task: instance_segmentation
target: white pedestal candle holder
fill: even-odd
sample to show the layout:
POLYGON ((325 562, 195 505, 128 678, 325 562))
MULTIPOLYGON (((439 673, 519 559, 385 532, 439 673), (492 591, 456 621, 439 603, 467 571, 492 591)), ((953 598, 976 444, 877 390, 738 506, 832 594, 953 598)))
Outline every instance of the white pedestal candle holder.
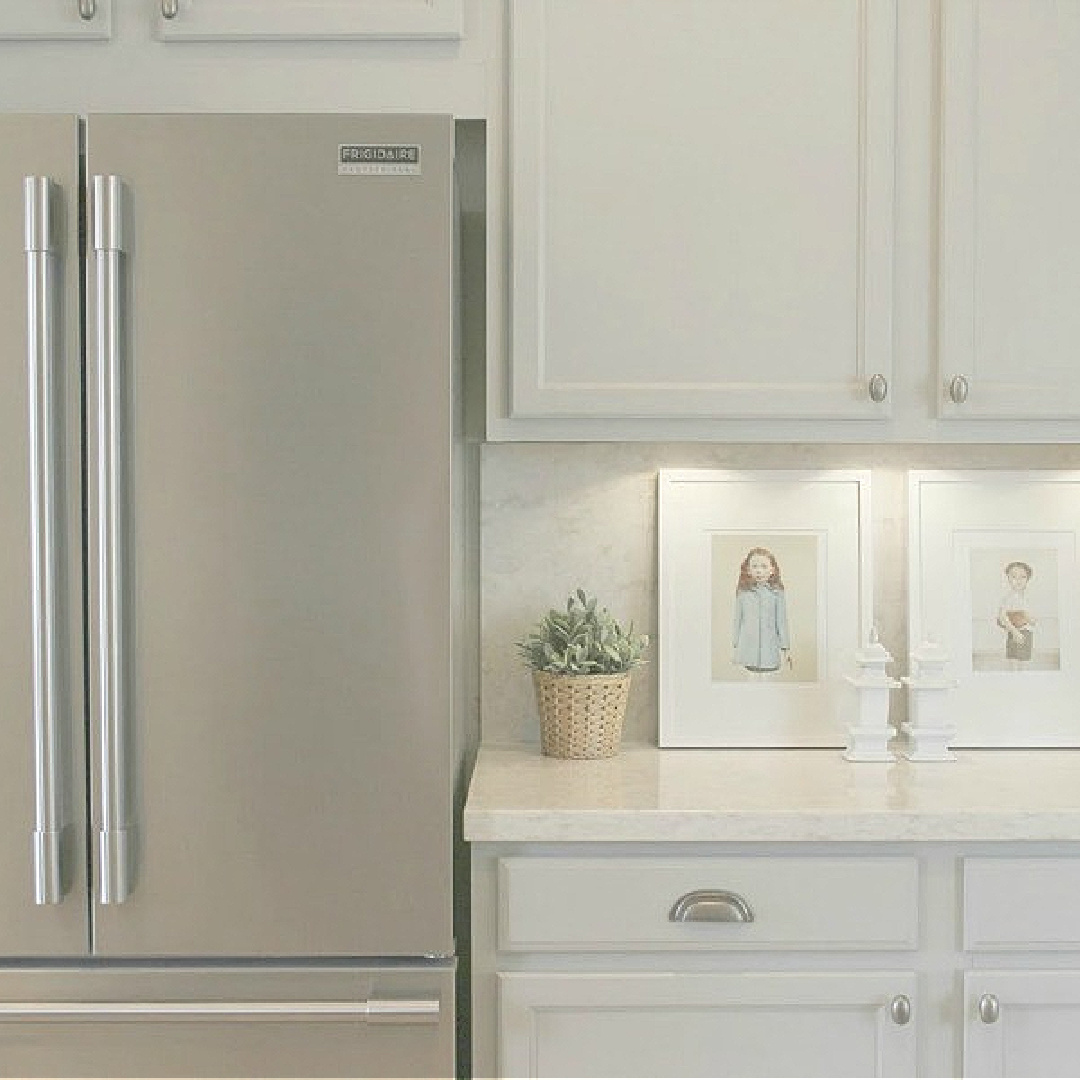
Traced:
POLYGON ((908 698, 909 718, 902 726, 908 740, 902 752, 907 759, 913 761, 950 761, 958 758, 948 747, 956 735, 956 725, 950 714, 949 703, 950 692, 957 686, 956 680, 946 676, 945 670, 950 658, 945 649, 935 642, 925 641, 912 654, 912 675, 903 679, 909 690, 908 698))
POLYGON ((886 667, 894 660, 873 632, 868 645, 855 654, 858 673, 855 677, 846 676, 847 681, 856 688, 857 695, 856 718, 849 728, 848 745, 843 755, 846 760, 857 762, 888 762, 897 760, 888 747, 889 740, 897 731, 888 722, 890 692, 902 685, 887 674, 886 667))

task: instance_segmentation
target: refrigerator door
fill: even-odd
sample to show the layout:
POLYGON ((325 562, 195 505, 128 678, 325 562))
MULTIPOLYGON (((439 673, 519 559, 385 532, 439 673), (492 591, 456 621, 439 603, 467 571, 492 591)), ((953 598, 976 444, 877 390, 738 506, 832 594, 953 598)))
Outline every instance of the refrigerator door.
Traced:
POLYGON ((452 337, 452 121, 438 117, 131 115, 88 118, 87 178, 91 190, 88 307, 94 330, 88 363, 89 592, 95 891, 94 952, 103 956, 383 956, 451 953, 450 368, 452 337))
POLYGON ((0 116, 0 407, 0 913, 0 954, 8 957, 85 954, 89 944, 86 897, 84 725, 82 648, 79 281, 79 165, 77 127, 73 116, 0 116))
POLYGON ((25 970, 0 974, 0 1076, 29 1077, 282 1077, 453 1077, 454 1008, 452 967, 436 966, 325 967, 318 971, 304 967, 191 969, 135 967, 106 970, 25 970))

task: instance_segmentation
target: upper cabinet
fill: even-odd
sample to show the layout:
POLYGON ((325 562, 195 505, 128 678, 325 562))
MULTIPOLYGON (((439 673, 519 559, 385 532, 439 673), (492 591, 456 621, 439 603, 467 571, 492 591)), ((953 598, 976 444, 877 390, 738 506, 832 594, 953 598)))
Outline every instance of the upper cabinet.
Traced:
POLYGON ((513 417, 706 417, 874 418, 888 415, 893 362, 892 329, 893 192, 896 96, 896 0, 511 0, 511 413, 513 417))
POLYGON ((51 0, 47 3, 37 0, 4 0, 0 7, 0 40, 84 39, 95 40, 108 38, 111 34, 112 0, 51 0))
POLYGON ((460 38, 464 31, 464 0, 321 0, 317 3, 291 0, 155 0, 160 9, 155 18, 157 35, 164 40, 275 39, 417 39, 460 38))
POLYGON ((491 103, 505 88, 502 0, 0 0, 0 99, 4 110, 19 112, 351 112, 438 113, 464 120, 488 119, 491 103))
POLYGON ((1080 4, 1055 0, 945 0, 943 9, 942 148, 940 231, 939 375, 948 392, 943 397, 943 415, 1013 418, 1080 418, 1080 380, 1075 375, 1080 334, 1080 4))
POLYGON ((1080 442, 1080 381, 1075 375, 1080 314, 1080 3, 1074 0, 506 0, 510 22, 505 211, 507 238, 491 242, 492 259, 509 257, 509 275, 489 281, 488 435, 492 439, 680 439, 798 441, 1080 442))

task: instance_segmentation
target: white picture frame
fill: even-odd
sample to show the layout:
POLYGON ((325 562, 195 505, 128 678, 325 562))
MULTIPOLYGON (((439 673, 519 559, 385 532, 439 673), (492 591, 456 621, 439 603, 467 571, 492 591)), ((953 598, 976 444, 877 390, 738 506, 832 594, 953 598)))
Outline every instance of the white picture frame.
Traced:
POLYGON ((1080 747, 1080 590, 1076 551, 1080 534, 1080 472, 948 471, 920 470, 909 473, 909 645, 912 650, 927 640, 943 645, 950 659, 949 675, 957 681, 949 701, 957 732, 950 745, 957 747, 1080 747))
POLYGON ((868 640, 873 623, 870 536, 870 472, 851 470, 806 471, 667 469, 658 474, 658 650, 659 746, 664 747, 842 747, 846 745, 851 689, 843 677, 855 672, 855 651, 868 640), (778 572, 780 583, 788 633, 763 646, 762 626, 776 624, 780 605, 772 577, 766 582, 751 576, 778 572), (747 627, 757 626, 758 645, 746 647, 747 627), (759 557, 751 562, 754 549, 763 549, 772 561, 759 557))

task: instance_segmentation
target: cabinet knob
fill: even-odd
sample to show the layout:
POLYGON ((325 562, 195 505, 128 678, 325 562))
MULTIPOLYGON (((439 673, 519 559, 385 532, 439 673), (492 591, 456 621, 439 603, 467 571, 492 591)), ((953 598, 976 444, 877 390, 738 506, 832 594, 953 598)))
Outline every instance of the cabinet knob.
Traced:
POLYGON ((1000 1003, 996 996, 992 994, 985 994, 980 997, 977 1007, 979 1018, 984 1024, 992 1024, 997 1022, 1000 1017, 1000 1003))
POLYGON ((967 400, 970 390, 969 380, 964 375, 956 375, 951 380, 948 387, 949 397, 954 404, 961 405, 967 400))
POLYGON ((892 1021, 899 1026, 903 1026, 909 1023, 912 1017, 912 1007, 910 999, 907 995, 901 994, 893 997, 889 1010, 892 1021))
POLYGON ((731 922, 748 923, 754 921, 754 914, 746 900, 736 893, 723 890, 697 890, 686 894, 679 898, 669 913, 669 922, 731 922))
POLYGON ((176 17, 179 11, 179 0, 161 0, 161 13, 163 18, 170 20, 176 17))
POLYGON ((877 373, 870 378, 868 385, 868 391, 870 399, 875 403, 881 403, 888 397, 888 381, 884 375, 877 373))
POLYGON ((78 0, 78 13, 81 19, 85 21, 90 21, 96 16, 96 0, 78 0))

